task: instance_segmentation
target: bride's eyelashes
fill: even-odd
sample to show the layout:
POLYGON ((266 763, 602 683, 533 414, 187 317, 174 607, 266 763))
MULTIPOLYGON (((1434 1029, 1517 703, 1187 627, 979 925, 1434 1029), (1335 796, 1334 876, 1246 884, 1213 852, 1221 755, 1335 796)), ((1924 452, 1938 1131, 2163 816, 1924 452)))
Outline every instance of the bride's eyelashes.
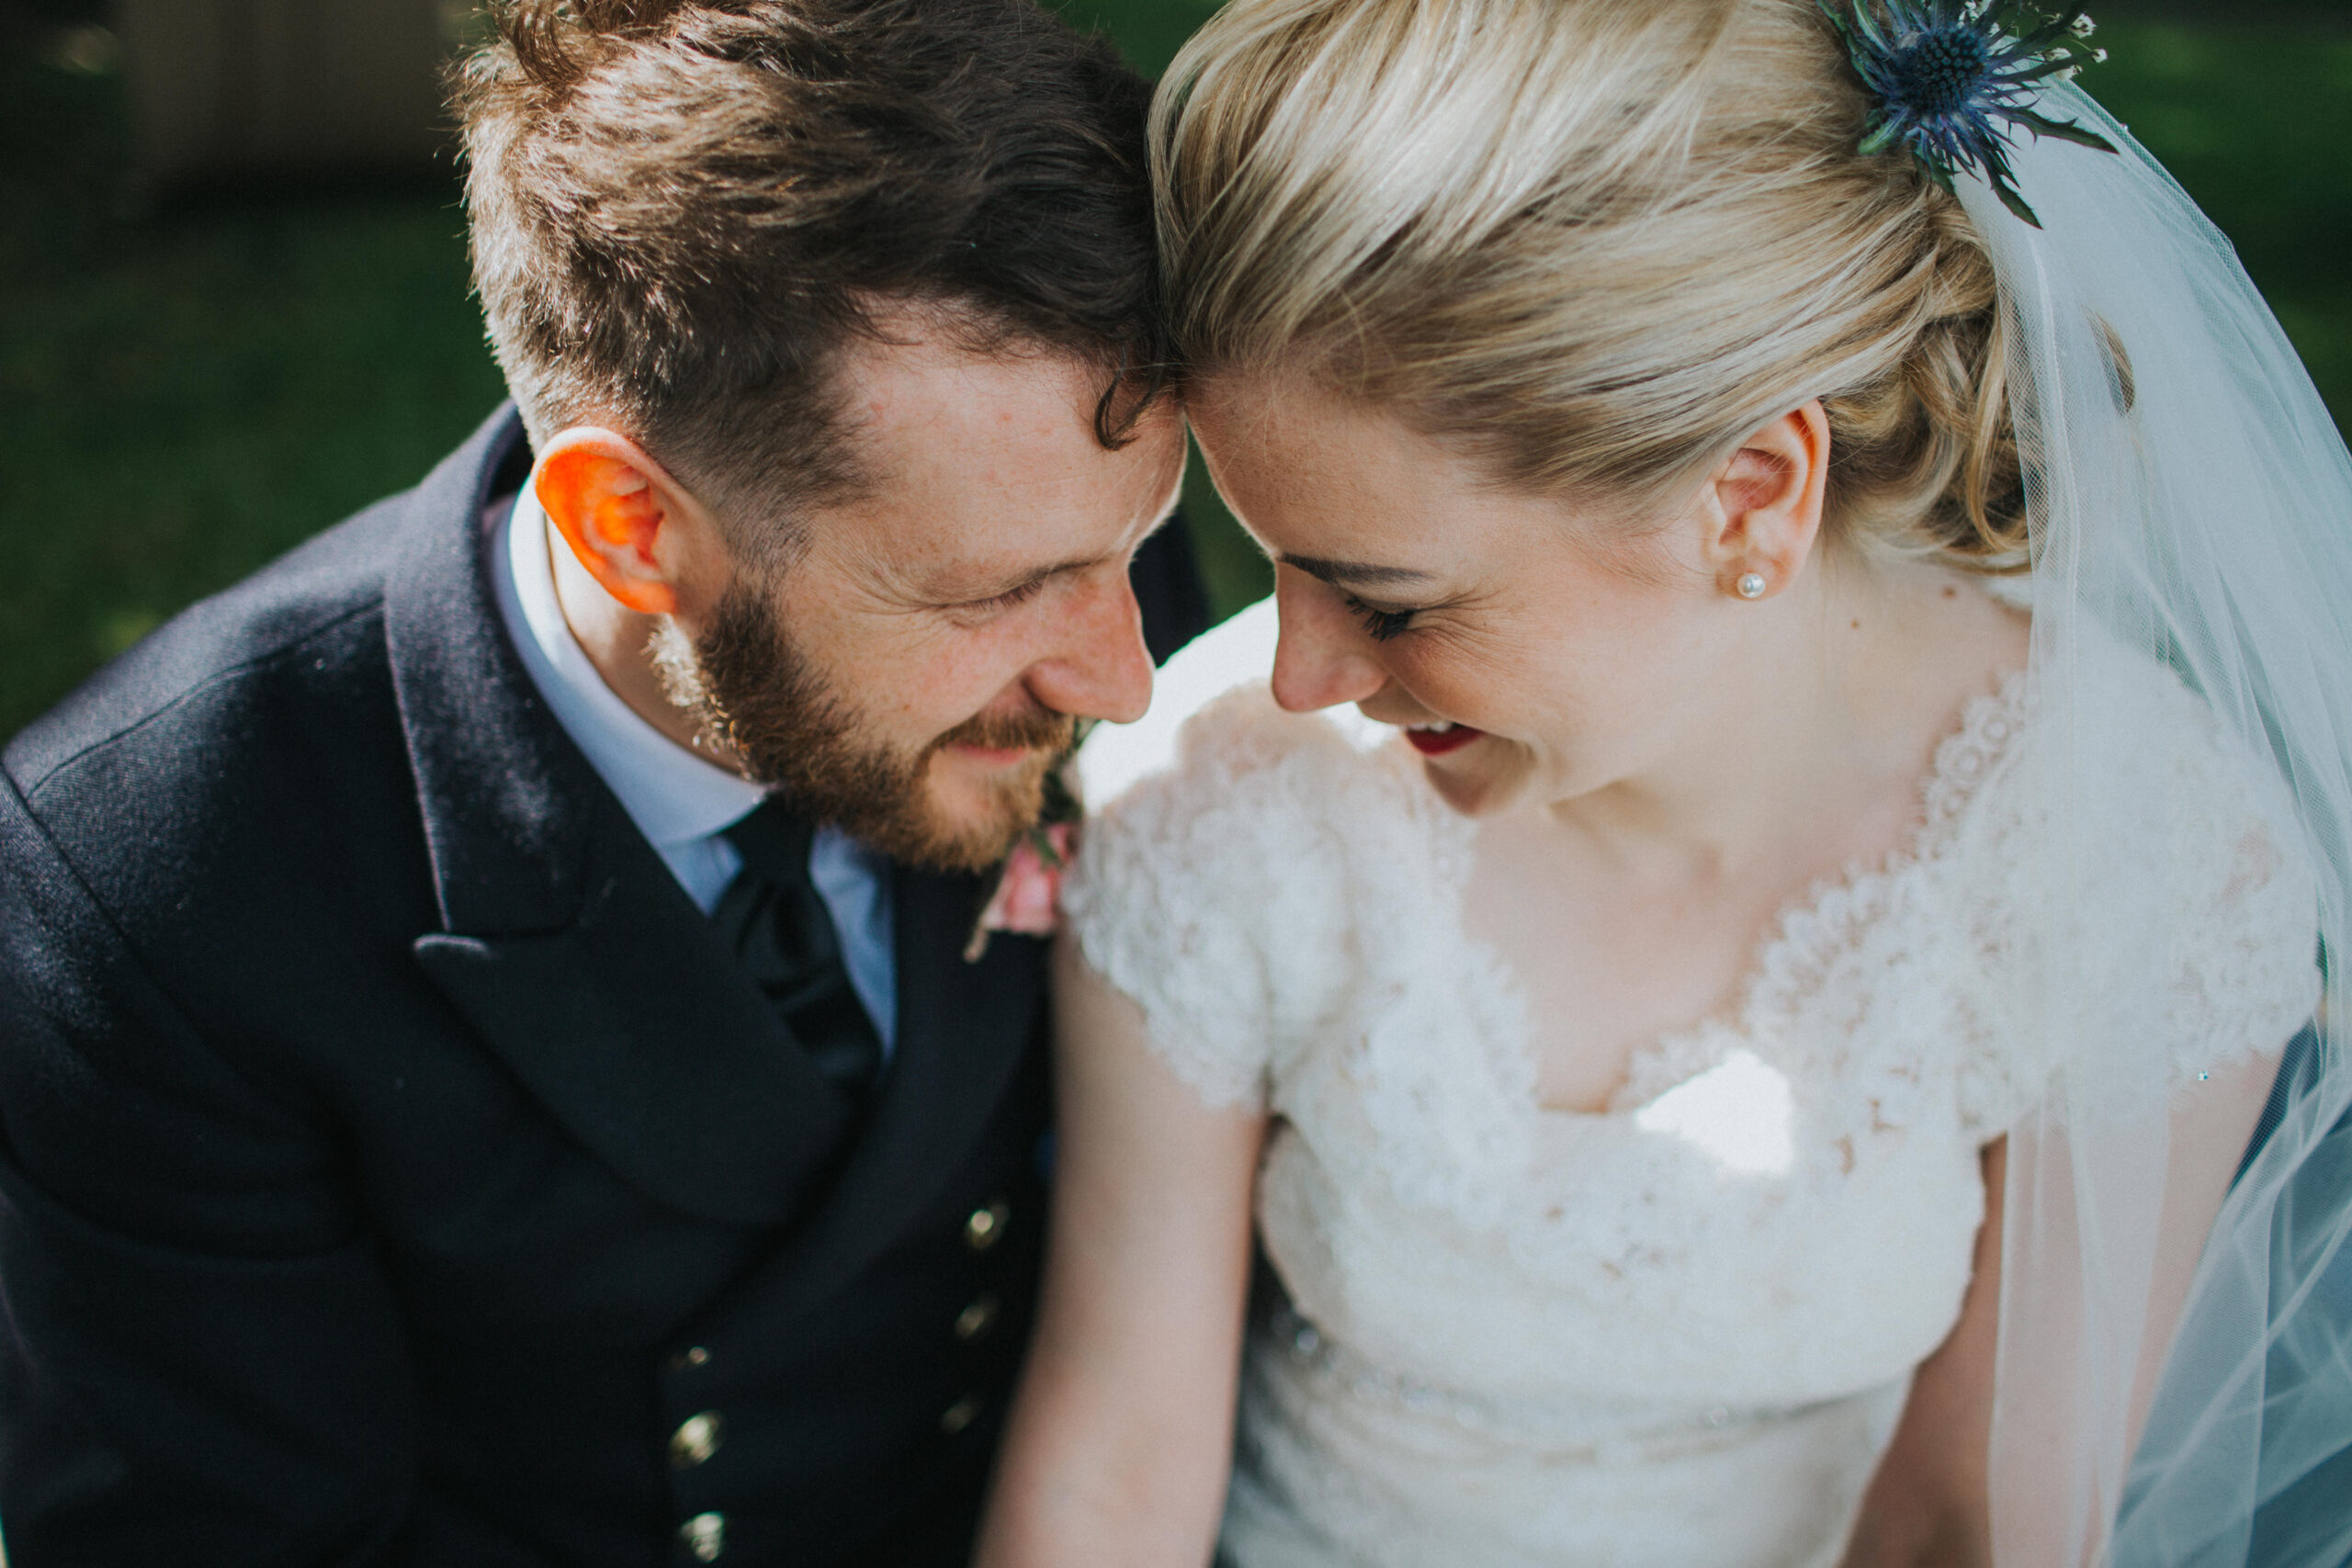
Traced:
POLYGON ((1368 605, 1351 594, 1341 593, 1343 604, 1363 621, 1368 634, 1376 641, 1386 642, 1401 635, 1410 627, 1415 616, 1420 613, 1418 609, 1385 610, 1368 605))

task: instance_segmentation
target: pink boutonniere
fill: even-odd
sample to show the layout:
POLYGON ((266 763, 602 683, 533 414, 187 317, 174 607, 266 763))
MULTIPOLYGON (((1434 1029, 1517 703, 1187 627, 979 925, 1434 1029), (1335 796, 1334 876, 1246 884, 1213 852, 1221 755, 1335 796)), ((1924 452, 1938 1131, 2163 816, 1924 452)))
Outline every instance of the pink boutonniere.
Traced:
POLYGON ((1068 761, 1047 775, 1041 819, 1015 845, 1004 863, 996 888, 979 916, 962 955, 967 963, 977 962, 984 955, 991 934, 1000 931, 1026 935, 1051 936, 1059 929, 1061 883, 1077 851, 1081 807, 1065 774, 1068 761))
POLYGON ((1000 931, 1026 935, 1050 936, 1058 930, 1060 885, 1077 844, 1075 822, 1038 826, 1023 837, 1007 858, 995 891, 981 914, 963 955, 967 962, 976 962, 984 954, 989 936, 1000 931))

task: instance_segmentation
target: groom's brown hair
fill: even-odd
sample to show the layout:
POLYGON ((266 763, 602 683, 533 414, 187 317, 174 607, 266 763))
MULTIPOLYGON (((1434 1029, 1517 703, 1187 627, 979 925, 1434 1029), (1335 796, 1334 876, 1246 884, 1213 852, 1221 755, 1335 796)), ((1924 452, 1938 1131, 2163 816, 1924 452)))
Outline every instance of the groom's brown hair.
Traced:
POLYGON ((1100 39, 1082 37, 1027 0, 510 0, 494 9, 500 34, 458 73, 475 276, 494 351, 534 437, 592 421, 628 434, 726 513, 758 519, 736 541, 764 552, 797 505, 854 490, 860 477, 830 384, 840 350, 876 328, 876 306, 928 308, 974 348, 1071 354, 1102 367, 1096 434, 1115 446, 1163 385, 1166 361, 1153 256, 1144 133, 1148 90, 1100 39))

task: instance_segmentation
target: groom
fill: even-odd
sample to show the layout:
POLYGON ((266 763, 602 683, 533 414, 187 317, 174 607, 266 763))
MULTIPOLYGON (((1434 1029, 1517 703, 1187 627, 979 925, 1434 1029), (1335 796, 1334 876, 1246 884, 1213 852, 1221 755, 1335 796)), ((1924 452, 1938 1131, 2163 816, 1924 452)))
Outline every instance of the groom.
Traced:
POLYGON ((1183 447, 1159 388, 1139 82, 1024 0, 525 0, 461 86, 478 286, 514 400, 424 479, 175 621, 12 743, 0 798, 0 1515, 15 1566, 959 1564, 1030 1314, 1042 1222, 1042 944, 1006 935, 963 957, 1000 859, 1038 814, 1045 769, 1080 717, 1134 719, 1149 699, 1150 662, 1204 618, 1170 509, 1183 447))

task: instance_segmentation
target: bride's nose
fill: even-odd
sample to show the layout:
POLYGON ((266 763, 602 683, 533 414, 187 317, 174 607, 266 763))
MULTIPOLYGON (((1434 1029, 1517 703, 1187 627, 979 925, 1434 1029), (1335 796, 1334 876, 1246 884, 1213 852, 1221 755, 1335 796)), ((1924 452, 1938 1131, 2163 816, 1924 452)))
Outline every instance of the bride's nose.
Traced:
POLYGON ((1387 673, 1369 652, 1371 642, 1367 632, 1332 588, 1287 566, 1277 568, 1276 596, 1280 630, 1271 684, 1277 703, 1287 711, 1305 712, 1365 700, 1386 685, 1387 673))

